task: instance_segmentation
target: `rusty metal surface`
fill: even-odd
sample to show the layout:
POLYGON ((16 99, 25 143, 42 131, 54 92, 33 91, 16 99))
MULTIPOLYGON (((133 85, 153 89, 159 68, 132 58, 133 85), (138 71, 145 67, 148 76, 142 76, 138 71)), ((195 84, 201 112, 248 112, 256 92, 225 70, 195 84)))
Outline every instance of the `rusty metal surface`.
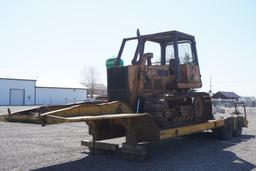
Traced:
POLYGON ((14 112, 7 115, 5 115, 1 116, 2 120, 12 121, 13 122, 37 123, 41 124, 46 115, 47 116, 50 115, 54 116, 65 117, 88 116, 95 116, 107 114, 133 113, 132 112, 126 105, 116 101, 112 102, 99 104, 83 104, 75 105, 77 104, 72 105, 56 106, 44 106, 31 109, 14 112))
POLYGON ((65 123, 72 122, 79 122, 96 121, 109 120, 113 120, 113 122, 118 119, 122 119, 135 118, 144 117, 149 114, 143 113, 139 114, 133 113, 129 114, 124 113, 120 114, 107 114, 96 116, 83 116, 65 117, 53 115, 48 114, 48 115, 41 116, 41 119, 44 120, 44 124, 48 125, 53 124, 65 123))
POLYGON ((77 105, 61 109, 48 112, 42 114, 41 116, 50 115, 60 116, 65 117, 86 116, 95 116, 107 114, 129 113, 132 113, 132 111, 124 104, 120 102, 114 101, 113 102, 98 104, 91 104, 77 105))
POLYGON ((175 31, 169 31, 171 32, 166 32, 147 35, 142 35, 138 34, 137 37, 129 38, 123 40, 117 59, 117 61, 121 58, 125 45, 126 41, 137 39, 138 41, 134 56, 131 62, 132 65, 124 66, 125 67, 116 66, 108 69, 108 91, 109 99, 121 101, 125 103, 136 113, 143 112, 148 113, 152 115, 157 126, 161 129, 195 124, 212 119, 211 100, 208 93, 195 93, 195 88, 200 88, 202 85, 197 53, 194 36, 175 31), (146 43, 154 43, 159 45, 161 53, 160 62, 156 63, 151 61, 156 58, 153 53, 149 53, 149 51, 144 51, 144 47, 146 43), (179 53, 182 44, 188 43, 191 56, 187 55, 188 60, 184 61, 182 54, 179 53), (170 59, 166 59, 167 45, 172 49, 174 54, 170 59), (173 97, 171 100, 160 97, 166 95, 166 94, 173 97), (201 98, 200 96, 205 96, 201 98))
POLYGON ((148 114, 144 114, 140 115, 136 114, 127 115, 127 117, 122 117, 120 113, 119 117, 106 119, 92 120, 86 122, 89 126, 89 133, 94 136, 95 140, 100 140, 114 138, 124 136, 126 136, 126 142, 128 142, 132 144, 143 141, 155 141, 159 140, 159 130, 157 126, 155 124, 152 117, 148 114))
POLYGON ((186 94, 179 94, 173 95, 163 94, 153 95, 145 98, 144 105, 144 111, 142 112, 148 113, 152 115, 157 126, 161 129, 172 128, 196 124, 201 122, 205 122, 208 120, 213 118, 211 100, 209 96, 205 93, 195 93, 190 95, 186 94))
POLYGON ((41 107, 34 109, 22 111, 14 113, 4 116, 7 121, 16 122, 20 122, 40 124, 44 125, 65 123, 70 122, 86 122, 89 127, 89 133, 93 136, 95 140, 100 140, 119 137, 126 136, 126 141, 130 143, 136 143, 142 141, 154 141, 159 140, 159 131, 152 118, 149 114, 145 113, 139 113, 141 114, 134 113, 123 103, 114 101, 114 102, 105 103, 99 104, 87 104, 75 105, 55 110, 50 106, 47 108, 41 108, 41 107))

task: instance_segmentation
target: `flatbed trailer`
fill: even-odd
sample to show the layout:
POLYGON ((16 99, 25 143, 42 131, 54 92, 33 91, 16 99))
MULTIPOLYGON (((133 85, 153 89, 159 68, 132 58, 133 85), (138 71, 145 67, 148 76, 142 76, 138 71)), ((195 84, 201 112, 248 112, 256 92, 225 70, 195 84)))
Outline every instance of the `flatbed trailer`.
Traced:
MULTIPOLYGON (((246 115, 228 114, 217 113, 215 115, 216 119, 205 122, 187 126, 167 129, 159 130, 159 141, 164 140, 176 137, 198 133, 206 131, 211 130, 215 137, 219 139, 226 140, 230 139, 233 137, 237 137, 241 136, 242 131, 242 127, 248 127, 248 122, 246 118, 246 115)), ((144 160, 149 159, 150 155, 146 147, 147 142, 137 143, 131 143, 127 142, 127 137, 108 139, 97 141, 94 140, 94 137, 92 137, 92 140, 82 140, 81 145, 88 147, 90 154, 101 153, 107 153, 107 154, 115 152, 122 152, 126 159, 133 160, 144 160)))
POLYGON ((150 114, 144 113, 131 113, 130 109, 125 105, 119 102, 109 102, 111 103, 95 104, 84 104, 52 107, 41 107, 13 113, 8 109, 8 115, 2 117, 2 120, 13 122, 26 122, 40 124, 43 126, 51 124, 55 124, 71 122, 86 122, 89 127, 89 134, 93 136, 91 140, 82 140, 81 145, 88 147, 90 154, 95 154, 95 152, 108 152, 106 153, 121 152, 127 159, 134 160, 143 160, 149 158, 149 153, 146 148, 145 144, 153 142, 159 142, 159 141, 175 137, 211 130, 217 138, 226 139, 241 136, 242 132, 242 128, 248 126, 245 107, 243 103, 244 113, 239 112, 237 108, 238 102, 235 106, 235 110, 232 114, 216 113, 214 115, 214 119, 208 121, 186 126, 164 129, 160 129, 157 127, 150 114), (122 142, 116 140, 121 137, 122 142))

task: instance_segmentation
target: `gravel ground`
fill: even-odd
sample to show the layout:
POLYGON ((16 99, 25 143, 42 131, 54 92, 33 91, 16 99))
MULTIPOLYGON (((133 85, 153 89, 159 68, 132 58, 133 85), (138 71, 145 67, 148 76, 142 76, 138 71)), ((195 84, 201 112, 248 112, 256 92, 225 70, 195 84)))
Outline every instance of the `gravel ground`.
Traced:
MULTIPOLYGON (((121 155, 117 154, 111 155, 100 155, 88 156, 88 149, 80 145, 80 140, 92 138, 88 134, 88 130, 86 124, 82 123, 72 123, 53 125, 42 127, 39 125, 16 123, 12 123, 0 122, 0 170, 112 170, 179 170, 256 170, 256 109, 248 109, 249 128, 244 129, 242 137, 226 141, 214 140, 210 133, 204 133, 187 136, 180 138, 171 139, 160 143, 149 145, 151 156, 151 160, 146 162, 133 162, 124 160, 121 155)), ((0 114, 6 114, 6 107, 0 107, 0 114)), ((22 109, 22 107, 15 107, 10 109, 13 111, 22 109)))

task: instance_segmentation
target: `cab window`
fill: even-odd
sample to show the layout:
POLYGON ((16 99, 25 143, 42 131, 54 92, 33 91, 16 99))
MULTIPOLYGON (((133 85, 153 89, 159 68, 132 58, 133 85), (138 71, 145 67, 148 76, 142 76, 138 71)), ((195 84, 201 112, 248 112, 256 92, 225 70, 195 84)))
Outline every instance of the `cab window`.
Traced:
POLYGON ((144 53, 150 52, 153 53, 153 58, 151 59, 152 65, 160 65, 161 63, 161 48, 159 43, 152 42, 150 41, 146 41, 144 51, 144 53))
POLYGON ((192 54, 192 50, 190 42, 186 41, 187 42, 178 42, 178 52, 179 56, 180 64, 193 64, 194 62, 192 54))
POLYGON ((174 45, 172 44, 168 44, 166 47, 165 55, 166 57, 166 64, 168 65, 171 59, 175 59, 174 49, 174 45))

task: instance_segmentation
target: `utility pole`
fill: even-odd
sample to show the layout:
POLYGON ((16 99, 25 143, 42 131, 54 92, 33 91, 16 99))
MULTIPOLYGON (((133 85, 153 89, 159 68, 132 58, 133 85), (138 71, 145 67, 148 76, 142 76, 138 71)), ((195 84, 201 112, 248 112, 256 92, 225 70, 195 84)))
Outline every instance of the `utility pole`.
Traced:
POLYGON ((212 76, 210 76, 210 84, 209 89, 210 87, 209 93, 211 97, 212 95, 212 86, 213 88, 212 83, 212 76))

